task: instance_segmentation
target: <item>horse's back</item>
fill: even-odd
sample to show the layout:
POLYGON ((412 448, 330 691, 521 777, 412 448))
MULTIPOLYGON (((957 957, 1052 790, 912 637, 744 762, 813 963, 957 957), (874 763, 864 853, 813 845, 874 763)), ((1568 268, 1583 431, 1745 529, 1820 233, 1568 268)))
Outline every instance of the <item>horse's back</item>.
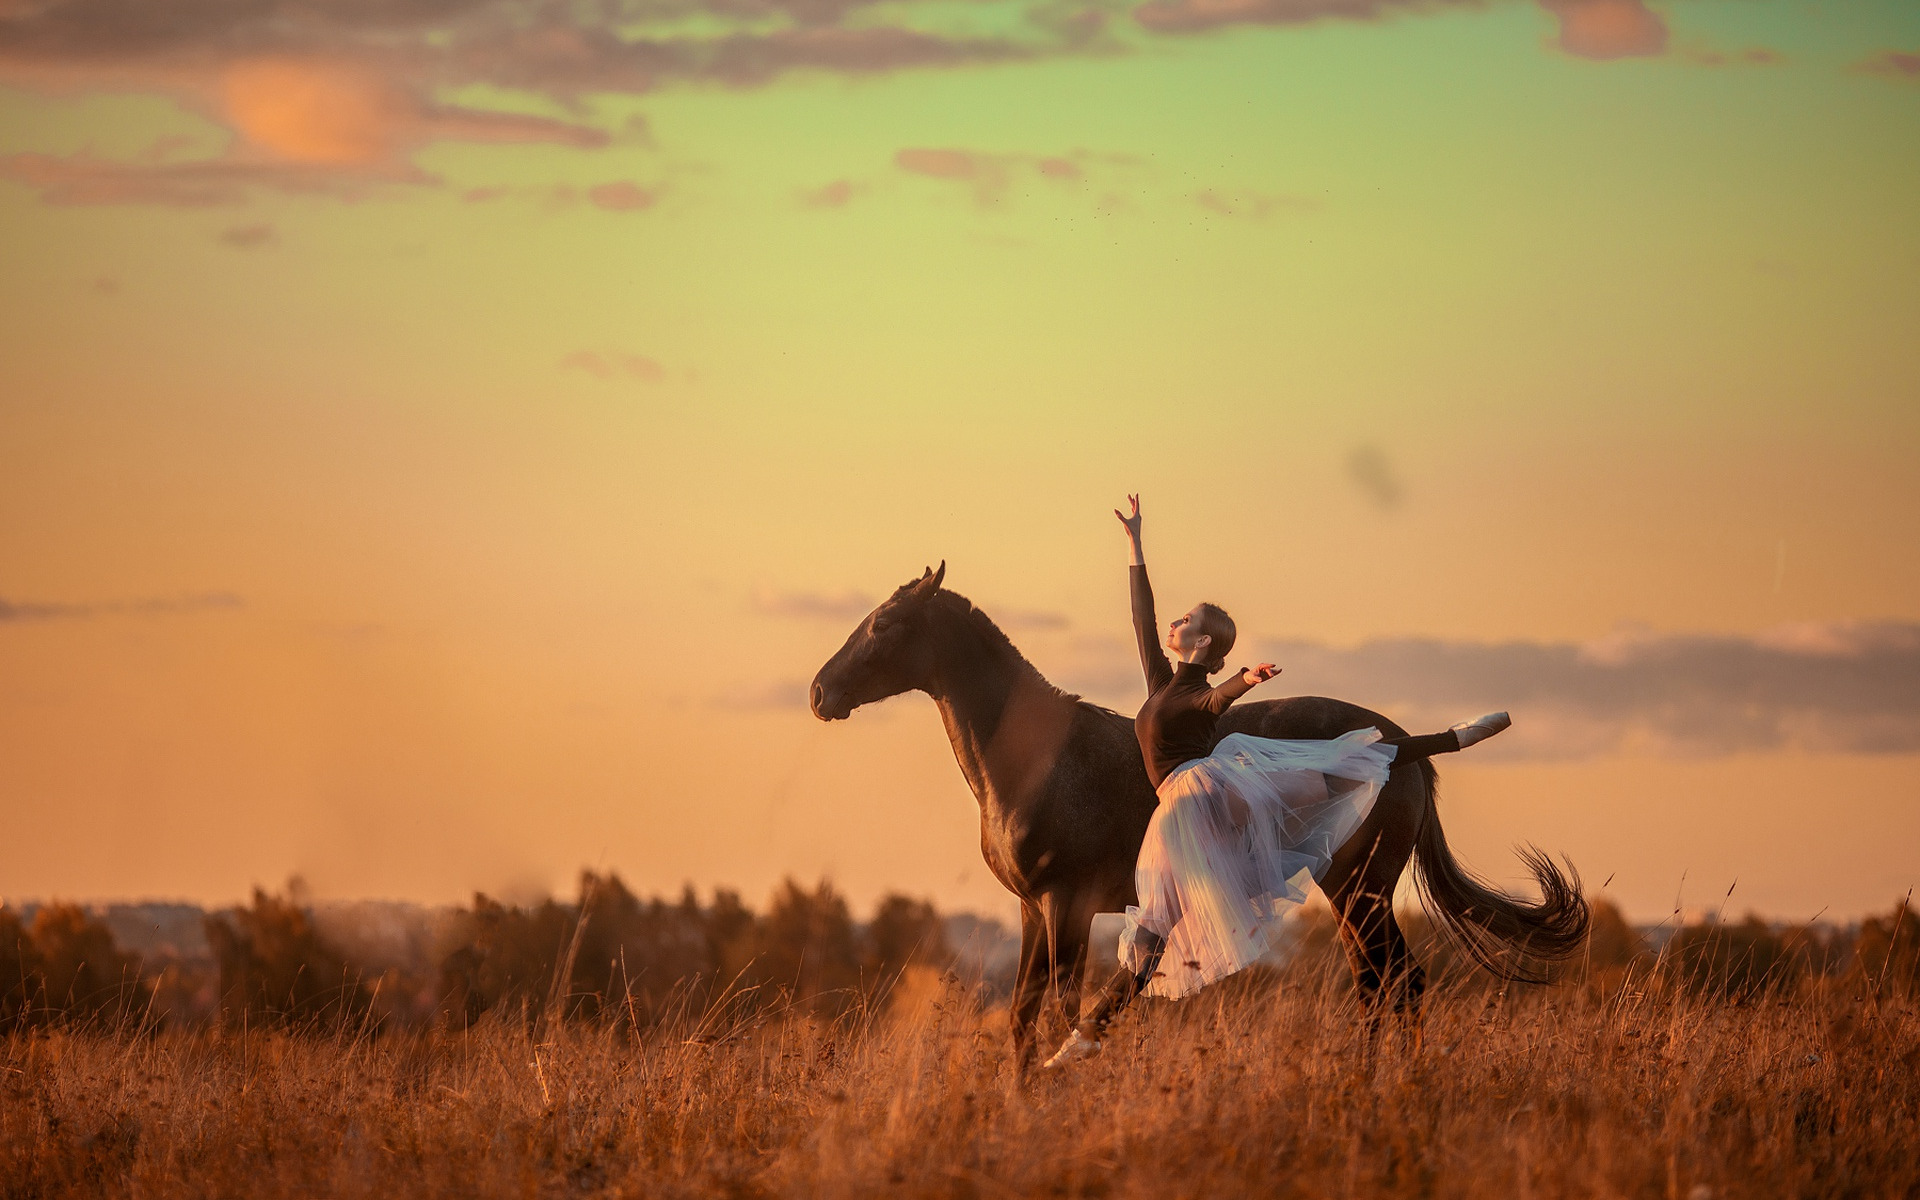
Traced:
POLYGON ((1278 739, 1330 739, 1354 730, 1375 727, 1386 737, 1404 736, 1405 731, 1395 723, 1375 712, 1345 701, 1319 696, 1303 696, 1241 703, 1230 708, 1216 727, 1216 739, 1235 733, 1278 739))
MULTIPOLYGON (((1374 888, 1389 891, 1411 856, 1427 798, 1427 784, 1432 771, 1409 768, 1395 768, 1364 823, 1336 852, 1323 877, 1317 881, 1330 896, 1343 896, 1362 871, 1376 876, 1374 888)), ((1375 727, 1386 737, 1404 736, 1406 730, 1378 713, 1347 702, 1324 697, 1292 697, 1231 707, 1216 729, 1219 737, 1238 732, 1263 737, 1286 739, 1329 739, 1357 729, 1375 727)))

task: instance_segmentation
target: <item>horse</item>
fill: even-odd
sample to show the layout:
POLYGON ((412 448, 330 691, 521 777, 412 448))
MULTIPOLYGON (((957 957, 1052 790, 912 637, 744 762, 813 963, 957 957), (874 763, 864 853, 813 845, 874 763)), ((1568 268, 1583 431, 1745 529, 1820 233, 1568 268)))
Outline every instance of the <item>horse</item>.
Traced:
MULTIPOLYGON (((935 700, 961 772, 980 804, 982 853, 988 868, 1021 904, 1021 950, 1010 1016, 1017 1066, 1023 1073, 1035 1055, 1035 1025, 1050 990, 1069 1024, 1077 1018, 1092 917, 1135 903, 1134 864, 1157 799, 1129 718, 1052 686, 984 612, 944 586, 945 562, 902 586, 861 621, 811 682, 810 709, 822 722, 845 719, 860 706, 917 689, 935 700)), ((1517 851, 1542 892, 1536 904, 1508 895, 1457 862, 1448 847, 1436 808, 1438 774, 1429 759, 1395 767, 1364 823, 1336 853, 1319 885, 1331 902, 1367 1021, 1377 1031, 1384 1013, 1398 1014, 1417 1028, 1425 974, 1414 960, 1391 906, 1395 885, 1411 860, 1425 909, 1476 964, 1507 980, 1541 982, 1550 964, 1575 956, 1585 939, 1590 916, 1573 867, 1564 872, 1532 845, 1517 851)), ((1324 739, 1371 726, 1390 738, 1406 732, 1380 714, 1323 696, 1238 703, 1218 723, 1217 738, 1238 732, 1266 738, 1324 739)))

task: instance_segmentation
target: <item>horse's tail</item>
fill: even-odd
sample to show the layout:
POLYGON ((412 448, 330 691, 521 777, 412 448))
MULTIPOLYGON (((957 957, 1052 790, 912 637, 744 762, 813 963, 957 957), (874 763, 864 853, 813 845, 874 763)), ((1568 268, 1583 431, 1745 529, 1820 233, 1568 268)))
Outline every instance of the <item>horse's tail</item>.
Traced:
POLYGON ((1541 900, 1531 904, 1509 895, 1461 864, 1449 850, 1437 811, 1438 775, 1430 760, 1419 762, 1424 784, 1424 805, 1414 851, 1414 879, 1427 914, 1475 963, 1503 979, 1527 982, 1546 982, 1548 965, 1577 955, 1588 934, 1590 915, 1577 872, 1569 861, 1563 872, 1545 853, 1530 845, 1517 851, 1539 885, 1541 900))

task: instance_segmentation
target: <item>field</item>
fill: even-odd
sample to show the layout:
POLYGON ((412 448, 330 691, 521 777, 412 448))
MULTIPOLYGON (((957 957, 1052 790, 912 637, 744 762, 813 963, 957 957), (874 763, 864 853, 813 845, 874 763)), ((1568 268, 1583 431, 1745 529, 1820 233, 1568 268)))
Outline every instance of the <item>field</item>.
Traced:
POLYGON ((1431 999, 1422 1044, 1391 1036, 1370 1051, 1338 976, 1254 980, 1179 1004, 1150 1003, 1118 1024, 1104 1055, 1061 1076, 1012 1072, 1003 1017, 950 975, 913 967, 885 1006, 863 1004, 837 1018, 782 1011, 684 1016, 636 1032, 607 1020, 553 1026, 492 1014, 466 1030, 306 1033, 208 1028, 138 1033, 53 1028, 12 1034, 0 1049, 0 1192, 8 1197, 931 1196, 1669 1197, 1675 1200, 1770 1196, 1904 1197, 1920 1194, 1920 1015, 1909 998, 1879 1000, 1835 981, 1736 1001, 1626 982, 1550 989, 1445 988, 1431 999))

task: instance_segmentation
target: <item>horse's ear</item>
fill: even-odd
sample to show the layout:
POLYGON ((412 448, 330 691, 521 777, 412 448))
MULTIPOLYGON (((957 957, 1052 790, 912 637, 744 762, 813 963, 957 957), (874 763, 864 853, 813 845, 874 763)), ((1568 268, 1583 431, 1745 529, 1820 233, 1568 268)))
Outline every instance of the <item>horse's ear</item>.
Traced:
POLYGON ((918 600, 925 600, 938 591, 944 579, 945 563, 943 559, 938 569, 928 568, 920 579, 913 586, 913 597, 918 600))

